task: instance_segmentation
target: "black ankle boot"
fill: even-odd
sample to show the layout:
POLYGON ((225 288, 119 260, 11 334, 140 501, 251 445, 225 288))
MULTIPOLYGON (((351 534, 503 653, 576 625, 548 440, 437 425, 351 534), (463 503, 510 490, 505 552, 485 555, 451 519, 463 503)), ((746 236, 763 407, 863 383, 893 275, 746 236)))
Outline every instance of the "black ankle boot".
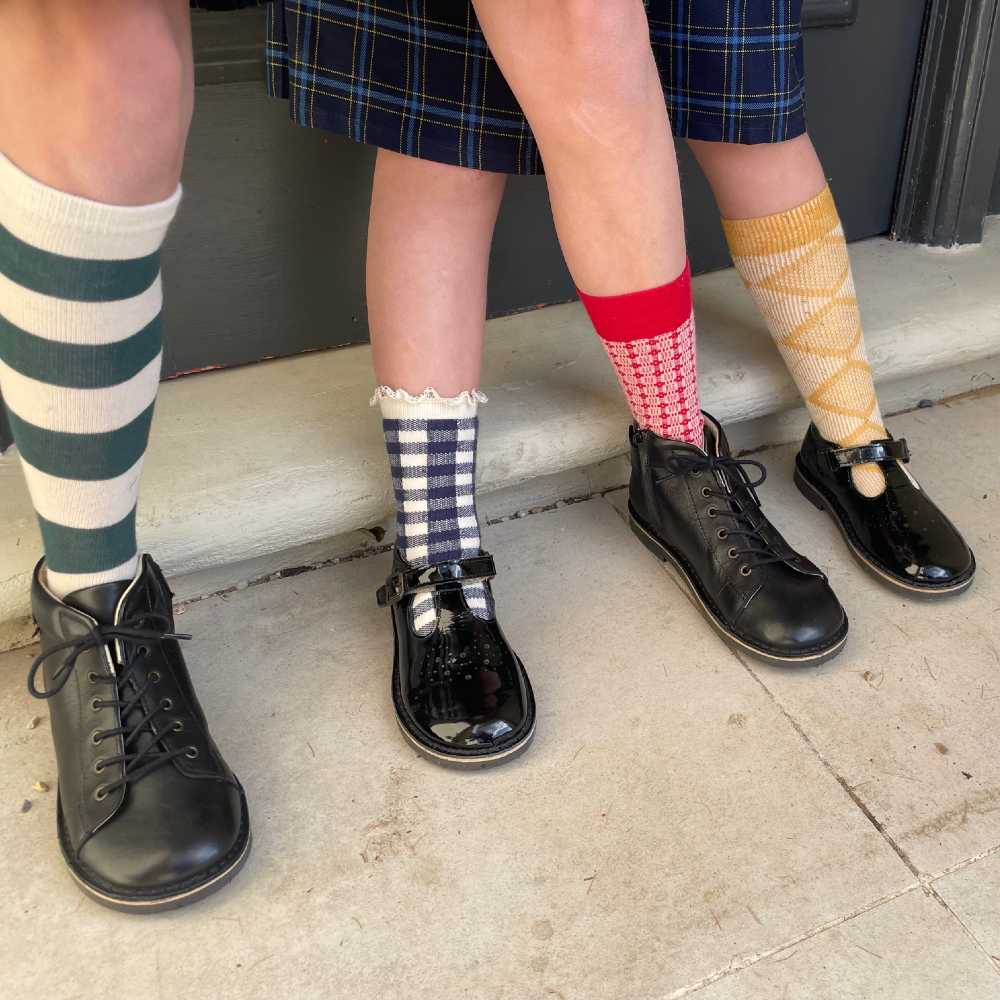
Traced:
POLYGON ((793 550, 764 516, 755 490, 767 474, 759 461, 732 459, 722 428, 705 413, 705 450, 633 427, 630 431, 632 462, 629 505, 631 527, 647 547, 676 571, 709 622, 734 646, 771 662, 812 665, 834 656, 844 646, 848 629, 848 618, 820 569, 793 550), (745 470, 749 465, 760 470, 760 478, 752 483, 745 470))
POLYGON ((223 886, 244 864, 250 849, 249 817, 243 790, 211 739, 173 631, 172 596, 157 565, 147 555, 135 580, 95 586, 58 599, 45 588, 41 562, 35 570, 32 591, 33 613, 40 631, 42 652, 31 667, 29 689, 35 697, 47 698, 58 766, 57 822, 59 842, 71 873, 85 893, 104 905, 130 912, 151 912, 185 905, 223 886))
POLYGON ((535 732, 535 706, 531 686, 522 663, 507 642, 496 619, 484 620, 469 612, 461 584, 480 581, 487 590, 496 570, 489 553, 423 568, 410 567, 396 549, 393 560, 393 573, 377 594, 379 606, 391 606, 395 640, 392 688, 397 718, 402 733, 418 752, 439 764, 481 768, 513 759, 527 748, 535 732), (413 629, 411 612, 414 596, 433 594, 439 619, 433 632, 423 637, 413 629))
POLYGON ((976 570, 975 557, 957 529, 902 466, 911 458, 905 440, 888 438, 857 447, 841 448, 823 439, 814 425, 810 425, 796 460, 795 483, 804 496, 820 510, 827 510, 841 529, 850 550, 862 566, 884 582, 914 595, 937 597, 958 594, 971 586, 976 570), (851 472, 853 466, 876 463, 886 477, 886 490, 876 498, 865 497, 854 488, 851 472))

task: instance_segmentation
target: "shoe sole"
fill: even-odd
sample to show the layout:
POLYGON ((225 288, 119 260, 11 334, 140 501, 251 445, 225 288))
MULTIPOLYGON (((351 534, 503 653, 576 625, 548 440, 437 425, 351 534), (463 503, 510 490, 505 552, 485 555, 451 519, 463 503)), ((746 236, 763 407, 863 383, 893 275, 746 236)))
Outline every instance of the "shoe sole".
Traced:
POLYGON ((973 584, 975 572, 966 580, 954 585, 938 588, 923 587, 910 584, 886 572, 870 561, 855 544, 846 528, 818 487, 809 481, 796 463, 793 475, 794 484, 802 495, 818 510, 828 513, 840 531, 851 554, 862 567, 882 582, 896 590, 901 590, 910 595, 931 600, 955 596, 967 590, 973 584))
POLYGON ((186 906, 205 898, 222 888, 235 877, 247 861, 252 846, 252 835, 248 833, 246 844, 237 859, 225 870, 203 884, 176 894, 151 900, 131 900, 110 895, 90 885, 70 867, 67 868, 80 889, 90 898, 101 905, 122 912, 141 914, 162 912, 186 906))
POLYGON ((769 652, 753 645, 733 634, 705 603, 683 566, 678 562, 666 546, 645 529, 629 510, 629 523, 633 532, 646 547, 665 564, 675 577, 693 597, 697 607, 705 618, 728 644, 765 662, 781 665, 816 666, 828 661, 840 653, 847 641, 846 633, 836 643, 821 651, 800 656, 786 656, 769 652))
POLYGON ((503 751, 487 755, 472 757, 462 757, 450 755, 431 749, 422 743, 410 733, 403 722, 397 717, 397 723, 401 732, 411 746, 423 757, 441 766, 465 770, 483 769, 503 764, 515 759, 526 751, 534 738, 536 727, 534 721, 530 730, 517 744, 503 751))

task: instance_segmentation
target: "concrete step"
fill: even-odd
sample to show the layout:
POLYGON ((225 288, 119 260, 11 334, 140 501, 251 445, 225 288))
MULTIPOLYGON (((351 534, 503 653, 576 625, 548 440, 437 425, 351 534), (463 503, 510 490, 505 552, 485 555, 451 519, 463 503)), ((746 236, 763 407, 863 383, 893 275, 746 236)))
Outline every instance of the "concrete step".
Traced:
MULTIPOLYGON (((140 543, 160 560, 182 597, 209 592, 288 566, 317 561, 376 541, 362 529, 380 524, 393 508, 378 415, 367 406, 373 383, 369 348, 365 345, 170 381, 162 386, 146 467, 139 516, 140 543)), ((575 302, 489 322, 483 385, 491 400, 484 412, 479 468, 484 510, 491 517, 621 482, 628 413, 614 375, 580 305, 575 302)), ((868 349, 886 413, 1000 381, 1000 223, 994 220, 981 247, 944 253, 877 239, 853 246, 855 277, 865 316, 868 349)), ((702 405, 735 429, 735 443, 742 448, 793 440, 806 422, 798 394, 736 274, 731 269, 695 279, 702 405)), ((27 639, 28 581, 40 548, 37 528, 13 448, 0 461, 0 649, 27 639)))

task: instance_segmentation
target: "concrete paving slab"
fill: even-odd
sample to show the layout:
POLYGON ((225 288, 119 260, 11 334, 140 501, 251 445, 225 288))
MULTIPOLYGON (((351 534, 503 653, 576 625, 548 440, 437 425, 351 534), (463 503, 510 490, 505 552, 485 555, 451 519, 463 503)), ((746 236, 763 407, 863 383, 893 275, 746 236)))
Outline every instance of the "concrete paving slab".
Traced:
MULTIPOLYGON (((757 456, 766 462, 770 477, 761 492, 767 512, 792 543, 827 571, 852 621, 846 652, 814 673, 791 672, 751 663, 754 673, 806 735, 818 753, 843 780, 920 872, 932 876, 1000 844, 1000 580, 1000 533, 997 529, 1000 471, 996 429, 1000 424, 1000 395, 993 393, 899 416, 889 424, 895 435, 908 438, 914 457, 910 467, 938 504, 959 524, 979 561, 978 579, 967 594, 941 603, 909 599, 873 580, 851 559, 833 522, 801 499, 790 480, 795 448, 772 449, 757 456)), ((621 494, 609 497, 620 510, 621 494)))
POLYGON ((62 868, 53 834, 54 792, 34 792, 32 781, 55 779, 46 726, 25 728, 43 709, 23 692, 27 649, 0 656, 0 891, 7 902, 0 952, 8 997, 108 997, 125 981, 136 994, 208 1000, 258 996, 462 1000, 565 997, 659 998, 913 886, 914 877, 806 745, 765 691, 695 618, 605 502, 590 501, 492 527, 486 536, 501 568, 496 590, 505 628, 530 666, 540 705, 539 738, 525 758, 502 769, 466 775, 442 770, 416 757, 397 735, 389 698, 390 626, 372 596, 387 568, 385 557, 358 560, 189 605, 181 621, 198 638, 188 646, 197 682, 218 740, 249 791, 255 826, 256 850, 243 874, 220 894, 188 910, 143 918, 110 913, 79 895, 62 868))
POLYGON ((993 853, 933 882, 934 889, 947 904, 1000 970, 1000 853, 993 853))
POLYGON ((692 991, 697 1000, 761 1000, 765 998, 796 1000, 984 1000, 1000 997, 1000 977, 989 959, 965 933, 944 907, 918 889, 774 954, 703 989, 692 991))

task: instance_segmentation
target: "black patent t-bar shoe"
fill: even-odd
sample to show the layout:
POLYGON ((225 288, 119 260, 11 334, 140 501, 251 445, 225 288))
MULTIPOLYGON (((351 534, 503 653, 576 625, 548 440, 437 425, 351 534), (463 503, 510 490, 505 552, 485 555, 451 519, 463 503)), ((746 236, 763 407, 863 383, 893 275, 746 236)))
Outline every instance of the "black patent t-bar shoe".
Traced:
POLYGON ((474 768, 499 764, 515 758, 527 748, 535 733, 535 702, 524 665, 508 643, 495 617, 484 619, 473 614, 466 603, 462 585, 477 582, 489 591, 489 580, 496 574, 493 558, 488 553, 426 567, 412 567, 395 550, 392 573, 377 594, 378 604, 391 608, 395 637, 392 691, 398 723, 405 738, 422 755, 439 764, 474 768), (438 621, 431 634, 421 635, 414 629, 411 607, 416 597, 433 596, 438 621))

